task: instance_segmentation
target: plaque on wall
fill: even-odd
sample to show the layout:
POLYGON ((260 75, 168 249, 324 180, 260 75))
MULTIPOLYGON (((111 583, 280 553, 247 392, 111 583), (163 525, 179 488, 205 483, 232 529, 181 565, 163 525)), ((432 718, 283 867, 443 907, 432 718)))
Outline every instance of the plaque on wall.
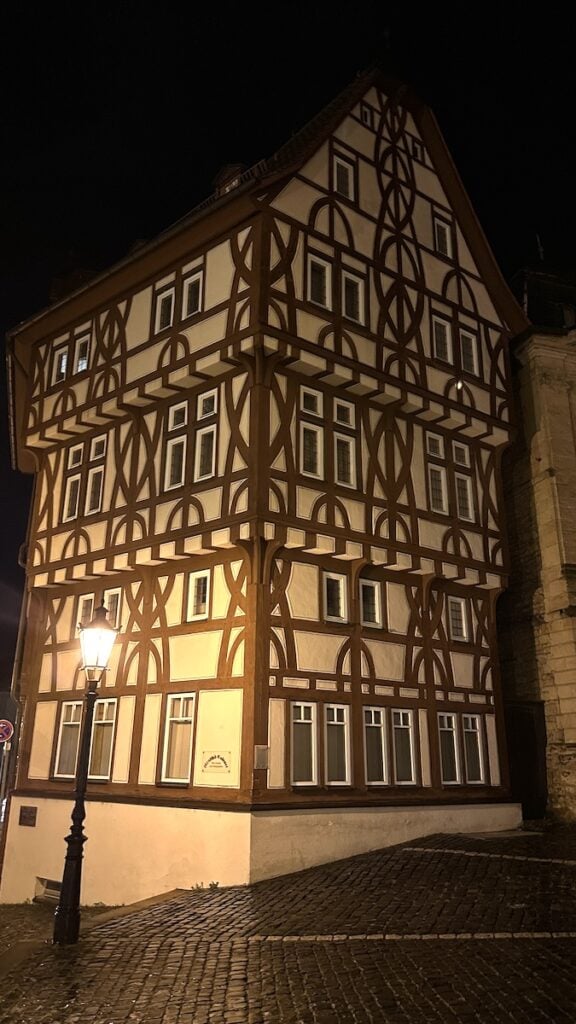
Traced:
POLYGON ((203 751, 202 764, 202 772, 225 773, 230 774, 231 770, 231 751, 203 751))
POLYGON ((19 826, 35 827, 37 820, 37 806, 26 806, 24 805, 20 807, 19 814, 19 826))

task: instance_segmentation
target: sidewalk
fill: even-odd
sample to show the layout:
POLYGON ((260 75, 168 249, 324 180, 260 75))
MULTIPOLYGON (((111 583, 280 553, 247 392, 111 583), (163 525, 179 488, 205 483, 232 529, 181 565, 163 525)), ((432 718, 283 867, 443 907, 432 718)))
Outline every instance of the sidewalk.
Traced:
POLYGON ((573 1024, 576 1019, 576 832, 480 837, 432 837, 245 888, 183 892, 166 901, 103 923, 88 930, 77 948, 42 950, 4 980, 0 1023, 11 1024, 340 1024, 372 1022, 397 1024, 515 1024, 573 1024))

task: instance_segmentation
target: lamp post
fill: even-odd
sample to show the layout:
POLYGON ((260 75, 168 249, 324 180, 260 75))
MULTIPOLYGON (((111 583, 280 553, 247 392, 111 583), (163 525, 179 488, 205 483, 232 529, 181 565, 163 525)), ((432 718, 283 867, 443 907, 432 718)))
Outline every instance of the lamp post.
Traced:
POLYGON ((75 801, 72 813, 70 834, 66 837, 67 848, 59 903, 55 915, 53 942, 60 945, 73 944, 78 941, 80 922, 80 898, 83 852, 83 845, 87 838, 84 834, 83 825, 85 817, 85 797, 89 767, 89 760, 94 712, 98 685, 103 678, 118 631, 111 626, 107 619, 107 611, 103 603, 95 612, 92 621, 84 628, 80 627, 80 640, 83 662, 83 670, 86 674, 87 688, 85 696, 85 709, 81 732, 75 784, 75 801))

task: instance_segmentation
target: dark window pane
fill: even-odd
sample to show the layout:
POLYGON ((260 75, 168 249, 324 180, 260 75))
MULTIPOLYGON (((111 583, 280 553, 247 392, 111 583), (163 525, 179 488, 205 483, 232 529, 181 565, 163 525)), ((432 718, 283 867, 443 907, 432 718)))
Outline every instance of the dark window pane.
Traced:
POLYGON ((395 774, 397 782, 411 782, 413 778, 412 770, 410 730, 407 728, 396 727, 394 731, 395 763, 395 774))
POLYGON ((442 769, 442 777, 444 782, 454 782, 458 781, 455 745, 455 738, 453 730, 440 729, 440 746, 442 769))
POLYGON ((382 734, 381 727, 377 726, 366 726, 365 730, 366 744, 367 782, 377 782, 384 781, 384 767, 382 743, 382 734))
POLYGON ((348 277, 344 277, 344 311, 346 316, 356 321, 360 321, 360 287, 359 282, 353 280, 348 277))
POLYGON ((347 782, 345 747, 345 725, 327 725, 327 782, 347 782))
POLYGON ((467 775, 467 781, 472 782, 478 782, 482 781, 482 776, 478 733, 471 731, 465 731, 464 734, 466 765, 467 775))
POLYGON ((312 734, 312 728, 311 723, 305 722, 294 722, 292 738, 293 740, 293 782, 313 782, 313 775, 312 734))
POLYGON ((326 268, 322 265, 312 260, 310 270, 310 297, 312 301, 321 305, 326 306, 326 268))

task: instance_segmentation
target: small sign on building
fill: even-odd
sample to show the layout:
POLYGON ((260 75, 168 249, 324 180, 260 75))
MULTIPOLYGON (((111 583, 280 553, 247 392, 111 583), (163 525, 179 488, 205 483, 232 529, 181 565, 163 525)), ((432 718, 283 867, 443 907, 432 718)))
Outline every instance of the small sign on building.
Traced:
POLYGON ((226 773, 230 774, 231 768, 231 751, 203 751, 202 768, 203 772, 220 773, 218 774, 226 773))

